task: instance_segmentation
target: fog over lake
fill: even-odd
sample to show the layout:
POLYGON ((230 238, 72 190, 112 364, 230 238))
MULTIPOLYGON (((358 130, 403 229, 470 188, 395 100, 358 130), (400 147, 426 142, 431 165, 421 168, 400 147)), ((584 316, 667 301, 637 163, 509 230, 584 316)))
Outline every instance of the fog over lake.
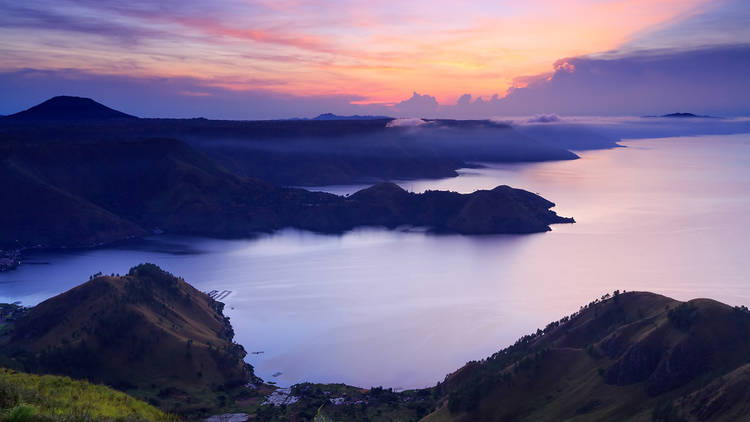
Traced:
MULTIPOLYGON (((535 192, 557 203, 556 212, 576 218, 577 224, 554 225, 552 233, 490 236, 432 235, 417 231, 389 231, 371 228, 336 236, 289 230, 251 240, 215 240, 161 235, 108 248, 27 254, 24 266, 0 275, 0 301, 32 305, 85 281, 95 272, 123 273, 140 262, 154 262, 202 290, 232 291, 224 300, 239 342, 251 353, 247 358, 262 378, 286 385, 298 382, 340 382, 365 387, 382 385, 399 389, 432 385, 467 361, 485 357, 524 335, 577 310, 580 306, 612 290, 649 290, 682 300, 706 296, 733 305, 750 304, 750 249, 750 134, 624 141, 625 148, 580 152, 580 160, 494 166, 462 171, 459 178, 402 183, 408 190, 443 189, 467 192, 505 184, 535 192)), ((357 189, 350 186, 324 188, 337 193, 350 193, 357 189)))

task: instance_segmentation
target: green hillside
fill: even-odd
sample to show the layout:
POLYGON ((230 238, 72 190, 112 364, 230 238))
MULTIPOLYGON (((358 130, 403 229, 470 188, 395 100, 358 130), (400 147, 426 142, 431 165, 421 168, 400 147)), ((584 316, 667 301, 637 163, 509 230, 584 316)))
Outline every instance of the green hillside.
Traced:
POLYGON ((84 381, 73 380, 67 377, 47 375, 36 375, 0 368, 0 421, 18 422, 27 421, 178 421, 175 416, 169 415, 146 403, 102 385, 97 385, 84 381))

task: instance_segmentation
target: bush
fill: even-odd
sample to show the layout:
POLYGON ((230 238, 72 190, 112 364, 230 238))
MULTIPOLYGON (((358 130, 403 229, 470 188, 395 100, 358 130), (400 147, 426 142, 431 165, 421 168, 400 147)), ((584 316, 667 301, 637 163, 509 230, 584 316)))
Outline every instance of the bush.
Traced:
POLYGON ((33 406, 24 404, 19 404, 14 407, 10 409, 7 419, 8 422, 25 422, 30 421, 34 418, 37 413, 37 408, 33 406))

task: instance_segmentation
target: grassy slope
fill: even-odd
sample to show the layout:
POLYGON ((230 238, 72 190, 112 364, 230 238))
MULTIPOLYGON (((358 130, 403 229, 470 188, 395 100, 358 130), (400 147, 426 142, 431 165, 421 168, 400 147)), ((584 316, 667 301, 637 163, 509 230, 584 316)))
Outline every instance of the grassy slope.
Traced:
POLYGON ((127 395, 104 386, 59 376, 45 375, 36 375, 0 368, 0 419, 9 418, 11 412, 21 413, 23 407, 32 407, 29 413, 35 414, 35 420, 79 420, 166 421, 176 420, 176 418, 166 414, 152 406, 127 395))
POLYGON ((425 418, 425 422, 492 420, 542 421, 655 420, 716 420, 721 421, 750 420, 749 390, 750 378, 750 313, 702 298, 685 303, 649 293, 630 293, 599 303, 593 303, 568 321, 550 325, 544 334, 525 337, 514 346, 483 361, 471 363, 449 376, 440 388, 447 399, 441 408, 425 418))

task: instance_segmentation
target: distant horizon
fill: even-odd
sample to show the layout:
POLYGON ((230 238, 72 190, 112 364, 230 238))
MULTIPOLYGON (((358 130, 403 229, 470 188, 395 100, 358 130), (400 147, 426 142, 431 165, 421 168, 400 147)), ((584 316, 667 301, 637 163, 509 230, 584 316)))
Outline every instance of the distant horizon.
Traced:
POLYGON ((620 121, 660 118, 682 118, 686 117, 697 120, 704 119, 716 119, 732 121, 750 119, 750 114, 728 116, 699 114, 688 110, 679 110, 656 114, 626 115, 570 115, 554 113, 538 113, 523 115, 506 115, 481 118, 471 118, 433 117, 366 114, 341 114, 329 112, 321 112, 315 115, 258 119, 250 118, 245 119, 217 118, 209 118, 202 116, 187 116, 168 117, 143 115, 137 112, 125 112, 116 107, 111 106, 95 98, 71 94, 60 94, 45 99, 22 109, 5 114, 0 114, 0 117, 9 117, 32 109, 39 105, 54 99, 67 97, 90 100, 113 110, 127 114, 140 119, 200 119, 215 120, 248 121, 278 120, 282 121, 345 120, 368 119, 419 120, 432 120, 436 119, 459 120, 480 120, 493 121, 497 123, 522 124, 577 123, 616 123, 620 121), (683 114, 692 116, 678 116, 683 114))

